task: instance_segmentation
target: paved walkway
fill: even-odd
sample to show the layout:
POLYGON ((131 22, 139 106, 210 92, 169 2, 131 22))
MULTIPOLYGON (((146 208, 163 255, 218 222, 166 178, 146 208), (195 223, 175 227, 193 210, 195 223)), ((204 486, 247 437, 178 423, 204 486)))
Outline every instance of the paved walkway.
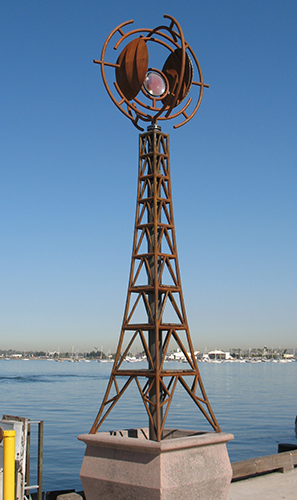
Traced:
POLYGON ((293 471, 285 473, 276 472, 244 480, 231 483, 227 498, 227 500, 284 500, 282 499, 291 500, 297 500, 297 468, 293 471))

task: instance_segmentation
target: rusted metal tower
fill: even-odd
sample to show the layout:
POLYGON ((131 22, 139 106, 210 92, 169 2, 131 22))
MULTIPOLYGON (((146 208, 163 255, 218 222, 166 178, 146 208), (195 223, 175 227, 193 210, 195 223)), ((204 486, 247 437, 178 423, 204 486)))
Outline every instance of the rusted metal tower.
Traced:
POLYGON ((115 104, 130 118, 136 127, 142 130, 138 123, 139 119, 150 123, 148 130, 139 136, 139 161, 137 203, 131 266, 125 311, 113 368, 104 398, 90 433, 95 433, 131 383, 135 380, 149 418, 149 439, 161 442, 167 416, 177 384, 181 384, 216 432, 221 432, 209 402, 201 378, 194 352, 186 315, 179 269, 173 212, 170 170, 169 135, 162 132, 156 121, 182 115, 185 119, 177 127, 187 122, 196 112, 201 102, 204 85, 200 67, 195 55, 184 39, 180 26, 171 16, 163 16, 170 20, 170 25, 157 27, 153 30, 134 30, 124 35, 122 28, 130 22, 118 26, 108 37, 103 48, 100 61, 93 61, 100 64, 104 83, 115 104), (157 42, 171 51, 161 71, 148 67, 148 56, 147 43, 157 42), (123 362, 136 341, 141 342, 148 364, 147 369, 127 368, 123 362), (116 43, 115 49, 129 36, 139 35, 125 46, 115 64, 105 62, 105 54, 108 43, 114 34, 120 34, 120 40, 116 43), (169 350, 174 345, 181 351, 186 361, 182 369, 170 369, 164 363, 169 350), (115 67, 116 71, 115 88, 120 97, 116 99, 111 92, 105 73, 105 66, 115 67), (186 104, 181 104, 188 94, 192 85, 198 87, 198 101, 189 115, 185 111, 193 101, 190 96, 186 104), (143 104, 137 96, 140 91, 150 100, 149 104, 143 104), (198 81, 192 81, 194 71, 191 56, 196 65, 198 81))

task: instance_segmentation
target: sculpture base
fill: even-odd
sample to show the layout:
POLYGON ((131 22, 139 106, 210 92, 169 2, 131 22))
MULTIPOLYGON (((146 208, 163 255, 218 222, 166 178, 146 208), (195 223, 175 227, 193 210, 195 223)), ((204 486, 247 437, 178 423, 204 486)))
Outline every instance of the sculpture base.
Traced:
POLYGON ((165 429, 163 441, 159 442, 147 440, 148 429, 133 429, 121 431, 79 435, 78 439, 85 442, 87 446, 81 469, 80 476, 84 491, 87 500, 179 500, 183 498, 190 500, 225 500, 232 477, 232 470, 226 446, 227 442, 233 438, 232 434, 209 432, 200 433, 193 431, 165 429))

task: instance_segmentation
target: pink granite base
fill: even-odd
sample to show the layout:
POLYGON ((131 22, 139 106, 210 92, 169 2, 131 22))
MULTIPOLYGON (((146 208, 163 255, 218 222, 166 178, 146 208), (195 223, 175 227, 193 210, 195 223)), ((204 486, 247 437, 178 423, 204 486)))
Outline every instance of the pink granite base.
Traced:
POLYGON ((232 471, 226 446, 227 442, 233 438, 232 434, 210 432, 206 433, 199 433, 192 431, 171 430, 167 429, 164 433, 165 437, 160 443, 146 439, 147 429, 132 429, 112 433, 104 432, 93 435, 85 434, 77 438, 84 441, 87 446, 80 473, 80 477, 87 500, 226 500, 229 486, 232 476, 232 471))

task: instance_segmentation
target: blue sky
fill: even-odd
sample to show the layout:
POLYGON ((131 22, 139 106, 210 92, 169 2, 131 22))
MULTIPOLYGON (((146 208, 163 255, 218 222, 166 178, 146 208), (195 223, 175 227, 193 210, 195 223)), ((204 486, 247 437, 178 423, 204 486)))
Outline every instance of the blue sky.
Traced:
POLYGON ((103 345, 104 350, 116 348, 123 314, 130 263, 136 199, 138 132, 110 101, 101 81, 100 68, 91 61, 100 58, 102 45, 112 29, 121 22, 134 18, 134 27, 150 28, 161 24, 163 14, 171 14, 181 24, 185 37, 197 55, 205 80, 211 87, 205 91, 201 107, 190 123, 175 131, 170 121, 162 126, 162 131, 170 133, 173 198, 178 248, 184 296, 194 345, 196 349, 262 346, 297 347, 296 328, 297 239, 296 234, 296 157, 297 5, 295 1, 257 0, 195 1, 105 2, 82 0, 12 1, 0 5, 1 72, 0 181, 0 258, 1 262, 0 293, 0 348, 5 349, 88 350, 103 345))

